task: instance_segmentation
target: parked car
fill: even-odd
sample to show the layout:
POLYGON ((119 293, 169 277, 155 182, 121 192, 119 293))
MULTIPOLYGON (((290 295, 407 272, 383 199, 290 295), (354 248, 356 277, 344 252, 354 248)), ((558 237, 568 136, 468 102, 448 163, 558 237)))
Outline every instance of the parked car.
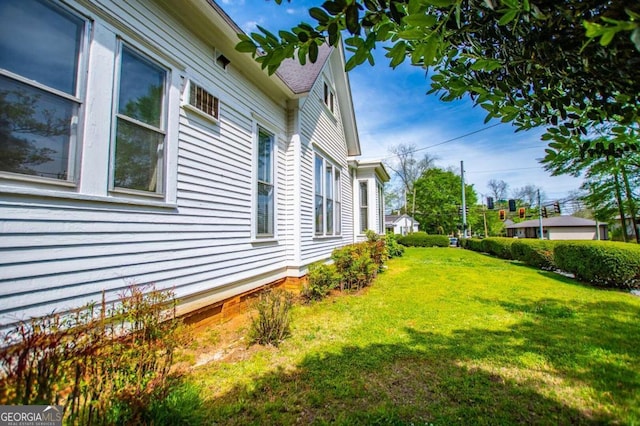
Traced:
POLYGON ((459 242, 458 238, 454 237, 450 237, 449 239, 449 243, 450 247, 459 247, 459 242))

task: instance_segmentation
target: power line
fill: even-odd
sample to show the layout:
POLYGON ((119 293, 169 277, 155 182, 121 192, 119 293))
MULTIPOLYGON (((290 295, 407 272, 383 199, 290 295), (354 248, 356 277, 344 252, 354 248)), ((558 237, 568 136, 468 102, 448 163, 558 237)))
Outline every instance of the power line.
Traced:
MULTIPOLYGON (((450 139, 425 147, 415 149, 406 153, 414 153, 432 148, 452 142, 473 135, 490 129, 504 123, 495 123, 495 124, 479 129, 473 131, 450 139)), ((390 156, 382 158, 382 160, 385 160, 397 157, 398 153, 390 156)))
POLYGON ((467 173, 491 173, 500 172, 517 171, 522 170, 537 169, 544 168, 541 166, 537 166, 535 167, 526 167, 520 168, 504 169, 492 170, 472 171, 467 171, 467 173))

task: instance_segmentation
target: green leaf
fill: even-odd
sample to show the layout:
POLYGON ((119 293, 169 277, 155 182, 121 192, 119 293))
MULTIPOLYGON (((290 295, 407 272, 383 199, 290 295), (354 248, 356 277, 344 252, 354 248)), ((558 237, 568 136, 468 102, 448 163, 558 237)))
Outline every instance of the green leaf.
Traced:
POLYGON ((436 24, 437 20, 436 16, 431 15, 419 14, 412 15, 404 16, 403 20, 406 24, 414 26, 427 27, 431 27, 436 24))
POLYGON ((253 53, 255 52, 257 47, 256 46, 252 41, 248 40, 243 40, 236 45, 235 48, 237 51, 247 53, 253 53))
POLYGON ((319 23, 324 25, 325 24, 331 19, 329 15, 322 9, 318 7, 313 7, 309 9, 309 14, 312 18, 316 19, 319 23))
POLYGON ((424 0, 429 4, 438 7, 446 7, 451 6, 454 2, 454 0, 424 0))
POLYGON ((312 63, 315 63, 317 60, 319 51, 318 46, 315 42, 311 42, 309 46, 309 58, 312 63))
POLYGON ((498 24, 503 26, 509 23, 515 19, 519 11, 516 9, 510 9, 499 19, 498 24))
POLYGON ((393 46, 385 56, 389 57, 391 59, 390 66, 394 68, 401 64, 404 60, 406 56, 406 44, 404 41, 400 41, 393 46))
POLYGON ((358 6, 355 2, 347 7, 345 14, 346 29, 352 34, 360 33, 359 16, 359 11, 358 6))
POLYGON ((606 46, 610 44, 614 37, 617 31, 616 30, 612 28, 613 29, 606 29, 602 35, 599 42, 601 46, 606 46))
POLYGON ((633 43, 638 51, 640 51, 640 28, 637 28, 631 32, 630 38, 633 43))
POLYGON ((417 29, 411 29, 407 30, 401 31, 398 34, 399 37, 405 40, 422 40, 425 36, 425 32, 421 30, 417 29))

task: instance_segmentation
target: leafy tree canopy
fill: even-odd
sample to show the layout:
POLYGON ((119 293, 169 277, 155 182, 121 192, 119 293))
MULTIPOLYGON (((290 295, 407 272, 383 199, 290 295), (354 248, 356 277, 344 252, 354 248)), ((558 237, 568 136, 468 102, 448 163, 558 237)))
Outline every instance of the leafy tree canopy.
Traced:
POLYGON ((296 58, 303 64, 317 59, 319 46, 324 42, 337 47, 343 30, 347 35, 344 41, 351 54, 346 65, 347 71, 365 62, 374 63, 373 49, 379 44, 386 48, 390 66, 395 67, 407 60, 414 65, 432 69, 431 92, 437 92, 443 100, 450 101, 467 95, 488 112, 487 121, 493 118, 514 123, 519 130, 547 125, 546 140, 550 141, 549 155, 559 154, 566 146, 579 145, 579 155, 621 157, 638 148, 637 138, 640 106, 640 2, 586 0, 330 0, 308 11, 315 24, 302 23, 288 31, 282 30, 276 35, 263 28, 249 36, 242 34, 236 49, 252 53, 269 73, 273 73, 285 58, 296 58), (591 137, 591 133, 607 134, 616 128, 609 144, 599 144, 591 137))

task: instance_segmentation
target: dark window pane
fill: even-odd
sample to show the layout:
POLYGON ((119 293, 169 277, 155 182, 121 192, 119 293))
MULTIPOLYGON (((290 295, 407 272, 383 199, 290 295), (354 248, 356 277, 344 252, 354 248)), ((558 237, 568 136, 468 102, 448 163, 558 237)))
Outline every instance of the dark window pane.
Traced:
POLYGON ((114 187, 124 188, 155 192, 159 190, 158 179, 161 175, 161 171, 163 154, 160 152, 164 138, 162 134, 128 122, 122 119, 117 120, 117 130, 115 156, 114 187))
POLYGON ((72 122, 77 113, 77 103, 70 101, 5 77, 0 76, 0 170, 4 171, 66 180, 68 174, 70 141, 75 135, 75 129, 72 122))
POLYGON ((32 0, 0 0, 0 67, 45 85, 76 96, 76 82, 80 44, 84 25, 82 20, 47 2, 32 0))
POLYGON ((261 183, 258 183, 258 195, 257 218, 257 235, 273 235, 274 231, 274 186, 261 183))
POLYGON ((258 137, 258 180, 262 182, 269 183, 273 183, 273 173, 272 169, 273 165, 273 136, 263 130, 259 130, 258 137))
POLYGON ((328 234, 332 234, 333 232, 333 203, 331 200, 327 200, 326 205, 326 233, 328 234))
POLYGON ((323 163, 323 159, 317 155, 315 157, 315 177, 314 175, 315 183, 315 194, 318 195, 322 195, 322 177, 323 163))
POLYGON ((121 68, 118 112, 129 117, 147 124, 160 128, 161 122, 166 71, 123 46, 121 58, 121 68))
POLYGON ((323 198, 321 195, 315 197, 315 231, 318 235, 323 233, 323 198))

